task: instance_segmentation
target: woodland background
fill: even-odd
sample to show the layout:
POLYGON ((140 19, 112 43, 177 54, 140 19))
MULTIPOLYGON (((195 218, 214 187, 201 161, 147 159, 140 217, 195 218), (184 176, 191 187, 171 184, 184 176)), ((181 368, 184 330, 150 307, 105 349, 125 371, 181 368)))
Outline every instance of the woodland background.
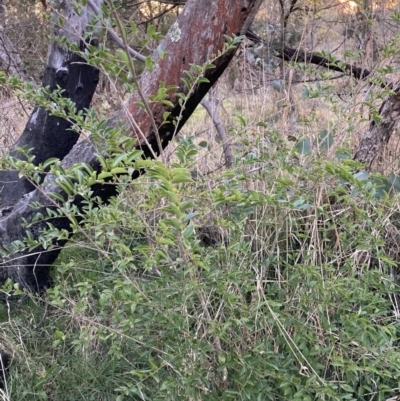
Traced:
MULTIPOLYGON (((359 400, 395 400, 400 391, 400 374, 398 273, 400 229, 398 194, 400 187, 399 141, 396 108, 400 45, 400 5, 394 1, 352 1, 266 0, 251 28, 255 36, 247 35, 230 66, 161 157, 142 165, 147 173, 134 180, 115 176, 118 195, 109 202, 78 210, 61 207, 58 212, 80 222, 52 268, 51 287, 39 294, 27 293, 8 280, 3 287, 4 302, 0 306, 0 345, 12 358, 1 394, 3 400, 359 400), (373 157, 364 157, 363 139, 384 121, 382 104, 393 98, 393 109, 389 110, 393 125, 373 157)), ((30 88, 8 81, 0 87, 0 138, 4 165, 8 165, 7 151, 23 131, 37 99, 32 95, 41 83, 49 45, 51 4, 23 0, 1 2, 1 41, 10 40, 14 51, 2 58, 1 71, 35 83, 30 88)), ((124 24, 129 45, 145 56, 152 53, 182 10, 183 2, 118 0, 113 2, 118 17, 109 24, 122 37, 119 21, 124 24)), ((129 81, 121 65, 108 62, 121 56, 121 48, 107 35, 103 41, 106 51, 88 125, 98 124, 126 101, 130 92, 129 81)), ((41 244, 51 244, 56 234, 50 228, 41 236, 41 244)), ((140 61, 133 61, 138 77, 146 67, 140 61)), ((118 154, 111 152, 110 157, 118 167, 118 154)), ((21 246, 29 247, 29 236, 21 246)))

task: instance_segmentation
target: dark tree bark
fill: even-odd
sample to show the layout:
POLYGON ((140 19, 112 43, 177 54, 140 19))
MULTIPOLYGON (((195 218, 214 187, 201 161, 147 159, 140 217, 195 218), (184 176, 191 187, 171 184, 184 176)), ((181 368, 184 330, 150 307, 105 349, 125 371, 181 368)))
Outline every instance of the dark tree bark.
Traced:
POLYGON ((400 84, 397 84, 393 90, 394 94, 384 100, 379 110, 380 120, 378 123, 371 121, 369 129, 363 136, 358 145, 353 158, 364 163, 370 168, 374 160, 379 153, 389 141, 400 120, 400 84))
MULTIPOLYGON (((99 79, 99 70, 85 63, 83 59, 66 48, 55 43, 52 43, 49 53, 47 66, 43 78, 43 86, 54 90, 58 87, 64 90, 63 95, 74 102, 78 111, 89 107, 99 79)), ((19 148, 32 149, 33 163, 37 165, 52 157, 63 158, 71 149, 79 138, 79 134, 70 130, 72 123, 62 118, 50 115, 48 111, 37 106, 33 112, 22 135, 11 149, 10 154, 17 158, 23 158, 19 148)), ((85 8, 83 14, 78 16, 68 1, 61 2, 57 12, 63 16, 65 21, 64 25, 60 27, 56 26, 54 33, 58 38, 66 37, 70 43, 78 45, 83 51, 86 44, 83 38, 87 37, 91 44, 96 44, 96 27, 91 24, 91 20, 94 15, 89 8, 85 8)), ((27 179, 18 179, 19 171, 9 171, 1 170, 0 175, 0 212, 3 216, 10 210, 19 198, 35 188, 27 179)), ((95 3, 99 6, 103 0, 96 0, 95 3)))
MULTIPOLYGON (((243 35, 249 29, 262 0, 189 0, 180 16, 158 48, 165 49, 166 55, 160 59, 158 55, 153 56, 156 63, 153 72, 145 71, 139 81, 140 92, 135 93, 125 106, 108 120, 107 127, 121 126, 137 140, 137 148, 142 149, 146 157, 153 157, 159 154, 166 145, 177 134, 211 87, 222 74, 235 54, 236 49, 225 52, 218 57, 215 56, 224 49, 225 35, 243 35), (191 90, 182 84, 181 78, 185 76, 184 72, 190 69, 190 64, 203 65, 209 60, 213 61, 215 68, 204 70, 204 76, 210 81, 195 85, 191 90), (169 91, 168 96, 174 107, 169 107, 164 104, 155 102, 148 105, 151 111, 151 116, 142 108, 137 105, 138 101, 147 100, 158 91, 161 81, 167 86, 178 85, 179 89, 169 91), (184 108, 179 103, 178 93, 189 95, 184 108), (167 122, 164 122, 163 115, 166 110, 171 113, 167 122)), ((16 203, 10 212, 0 220, 0 241, 4 249, 14 241, 22 239, 26 235, 23 220, 31 221, 38 211, 46 215, 46 208, 55 209, 53 194, 63 194, 56 177, 49 175, 40 188, 27 194, 16 203), (38 202, 43 206, 39 210, 30 208, 32 201, 38 202)), ((39 247, 32 252, 22 251, 3 261, 3 280, 8 277, 30 290, 40 290, 47 286, 50 267, 58 255, 65 241, 60 241, 57 248, 45 251, 39 247)), ((61 164, 67 168, 79 163, 86 163, 99 173, 101 169, 96 152, 102 152, 87 140, 77 143, 61 164)), ((29 230, 36 240, 48 226, 49 222, 59 229, 71 230, 68 216, 32 224, 29 230)), ((106 201, 116 192, 113 186, 96 184, 92 187, 93 197, 97 196, 106 201)), ((81 199, 76 198, 73 202, 80 208, 81 199)), ((40 147, 37 152, 42 154, 40 147)))

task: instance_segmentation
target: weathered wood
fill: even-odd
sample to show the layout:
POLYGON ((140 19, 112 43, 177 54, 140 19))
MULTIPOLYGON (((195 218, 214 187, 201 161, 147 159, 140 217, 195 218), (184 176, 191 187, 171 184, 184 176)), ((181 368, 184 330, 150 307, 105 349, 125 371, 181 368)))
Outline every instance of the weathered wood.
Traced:
MULTIPOLYGON (((156 65, 152 73, 148 71, 142 74, 139 83, 141 94, 135 93, 125 106, 108 121, 107 126, 123 126, 127 132, 137 139, 137 147, 143 150, 146 156, 152 157, 160 153, 158 143, 165 147, 179 131, 208 91, 221 75, 235 54, 235 48, 217 57, 218 52, 223 50, 226 39, 224 35, 241 35, 245 33, 253 20, 262 0, 188 0, 184 10, 159 47, 165 51, 166 55, 160 59, 157 53, 154 57, 156 65), (203 72, 208 81, 188 88, 183 85, 181 78, 185 76, 184 72, 190 69, 190 64, 203 65, 211 59, 216 67, 203 72), (144 98, 147 102, 159 89, 161 82, 167 86, 176 85, 180 88, 169 91, 168 97, 174 106, 169 107, 160 102, 149 102, 152 116, 136 104, 144 98), (178 92, 189 95, 183 110, 179 103, 178 92), (165 111, 170 111, 170 119, 165 123, 162 116, 165 111), (178 124, 173 121, 180 116, 178 124)), ((30 221, 37 212, 46 213, 46 207, 54 209, 53 201, 49 200, 49 193, 62 194, 62 190, 56 185, 57 178, 49 175, 40 189, 30 193, 19 201, 8 215, 0 221, 0 243, 5 246, 25 236, 25 230, 22 223, 23 219, 30 221), (32 210, 29 205, 33 201, 39 202, 44 206, 39 210, 32 210)), ((3 279, 9 277, 30 290, 40 290, 46 286, 50 267, 58 255, 65 242, 59 242, 59 248, 45 252, 41 249, 37 249, 33 252, 22 252, 3 262, 3 279)), ((97 149, 87 140, 77 143, 61 164, 66 168, 77 163, 86 163, 96 171, 100 171, 100 164, 96 155, 101 149, 97 149)), ((106 201, 115 193, 112 185, 96 185, 91 188, 94 195, 106 201)), ((37 239, 47 227, 47 222, 41 221, 29 227, 33 237, 37 239)), ((50 221, 55 227, 70 230, 70 225, 67 216, 50 221)), ((75 199, 75 204, 80 207, 80 199, 75 199)))

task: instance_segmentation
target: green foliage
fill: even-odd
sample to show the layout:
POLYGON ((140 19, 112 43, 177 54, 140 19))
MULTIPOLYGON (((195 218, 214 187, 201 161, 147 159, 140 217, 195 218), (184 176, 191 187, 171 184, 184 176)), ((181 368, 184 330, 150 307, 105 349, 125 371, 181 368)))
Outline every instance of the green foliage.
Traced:
MULTIPOLYGON (((94 140, 107 146, 99 160, 103 170, 98 174, 83 163, 66 171, 55 158, 35 167, 26 152, 26 162, 9 157, 3 159, 3 168, 15 168, 36 182, 45 168, 56 177, 63 194, 48 194, 60 207, 36 215, 33 221, 68 216, 74 234, 53 269, 53 285, 44 295, 27 297, 0 310, 5 341, 16 355, 7 390, 13 400, 174 400, 366 400, 386 400, 399 386, 400 372, 397 266, 400 257, 394 245, 399 234, 397 194, 387 197, 390 187, 399 188, 398 176, 373 176, 348 157, 349 149, 337 150, 333 161, 326 156, 335 143, 335 129, 324 129, 313 136, 296 139, 291 147, 277 131, 269 131, 263 123, 258 124, 269 146, 235 157, 234 169, 200 177, 195 171, 200 153, 209 145, 188 135, 179 142, 173 163, 142 159, 133 139, 99 121, 93 111, 77 114, 72 103, 47 90, 34 92, 22 87, 21 91, 50 112, 72 120, 75 130, 90 132, 94 140), (92 197, 92 184, 116 185, 120 193, 106 205, 92 197), (131 176, 139 170, 147 173, 132 182, 131 176), (83 208, 78 209, 72 201, 82 199, 83 208)), ((120 77, 129 91, 135 88, 132 60, 123 52, 110 53, 101 47, 88 49, 84 57, 110 74, 120 77)), ((22 249, 53 248, 56 240, 67 240, 70 234, 50 224, 37 241, 29 231, 32 222, 26 222, 26 237, 4 251, 12 253, 22 249)), ((182 82, 189 95, 197 85, 205 82, 204 71, 213 67, 212 60, 203 66, 192 65, 182 82)), ((317 84, 303 88, 302 99, 329 97, 330 87, 317 84)), ((173 88, 160 83, 159 92, 150 100, 170 105, 164 96, 173 88)), ((243 37, 229 38, 224 52, 236 47, 243 37)), ((238 115, 239 133, 252 127, 243 117, 238 115)), ((19 289, 8 281, 2 291, 21 295, 19 289)), ((149 40, 159 38, 154 28, 148 27, 149 40)), ((148 57, 146 66, 150 71, 154 65, 148 57)), ((179 96, 183 108, 188 96, 179 96)))
MULTIPOLYGON (((112 156, 105 165, 111 169, 123 162, 125 170, 144 168, 147 174, 133 183, 121 178, 118 185, 126 190, 108 205, 88 205, 79 217, 83 222, 76 228, 77 236, 63 252, 54 272, 54 285, 46 294, 47 312, 42 316, 42 305, 32 301, 21 307, 14 325, 19 328, 9 338, 23 334, 25 348, 16 353, 28 356, 12 370, 11 391, 18 399, 97 400, 243 400, 247 399, 342 400, 384 399, 398 386, 399 374, 398 326, 392 304, 398 290, 393 278, 397 257, 389 252, 387 235, 396 223, 393 201, 386 197, 376 200, 373 177, 357 173, 358 165, 347 159, 328 161, 310 154, 306 166, 296 162, 299 154, 283 144, 275 133, 268 132, 272 144, 268 151, 255 158, 239 160, 235 168, 211 179, 193 180, 190 169, 201 149, 189 138, 182 140, 176 152, 177 162, 169 166, 157 161, 142 161, 123 152, 112 156), (255 165, 263 167, 258 174, 247 173, 255 165), (24 323, 29 317, 34 323, 28 329, 24 323)), ((72 197, 79 189, 79 174, 67 185, 71 171, 65 178, 66 192, 72 197)), ((56 234, 50 229, 40 241, 50 243, 56 234)), ((61 212, 73 216, 78 212, 64 207, 61 212)), ((89 182, 92 173, 77 168, 89 182)))

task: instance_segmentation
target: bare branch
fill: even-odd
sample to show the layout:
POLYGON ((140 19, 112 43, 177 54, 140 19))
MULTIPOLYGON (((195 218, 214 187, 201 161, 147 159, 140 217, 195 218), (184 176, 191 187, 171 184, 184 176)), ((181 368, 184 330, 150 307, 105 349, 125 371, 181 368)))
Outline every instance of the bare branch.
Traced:
MULTIPOLYGON (((119 37, 114 30, 109 27, 107 27, 107 32, 110 36, 121 48, 125 48, 125 46, 123 42, 119 37)), ((146 57, 142 55, 138 52, 128 46, 128 50, 130 55, 135 58, 143 62, 146 60, 146 57)), ((94 0, 88 0, 86 1, 98 16, 100 12, 100 8, 96 6, 96 4, 92 1, 94 0)))
POLYGON ((206 98, 202 98, 201 104, 206 110, 210 116, 217 131, 219 138, 222 143, 224 153, 225 157, 225 165, 230 169, 233 165, 233 156, 232 152, 231 145, 227 136, 226 132, 217 112, 216 108, 213 108, 210 102, 206 98))
MULTIPOLYGON (((373 72, 366 69, 356 67, 356 66, 346 63, 341 60, 337 60, 333 61, 312 52, 300 49, 295 49, 284 46, 282 50, 274 52, 276 57, 284 59, 285 61, 289 61, 305 63, 307 62, 319 66, 326 68, 330 70, 344 73, 360 80, 364 80, 370 76, 373 72)), ((268 45, 262 38, 255 34, 251 29, 246 32, 246 37, 254 43, 261 43, 268 45)), ((386 84, 381 84, 380 86, 387 89, 390 86, 386 84)))

